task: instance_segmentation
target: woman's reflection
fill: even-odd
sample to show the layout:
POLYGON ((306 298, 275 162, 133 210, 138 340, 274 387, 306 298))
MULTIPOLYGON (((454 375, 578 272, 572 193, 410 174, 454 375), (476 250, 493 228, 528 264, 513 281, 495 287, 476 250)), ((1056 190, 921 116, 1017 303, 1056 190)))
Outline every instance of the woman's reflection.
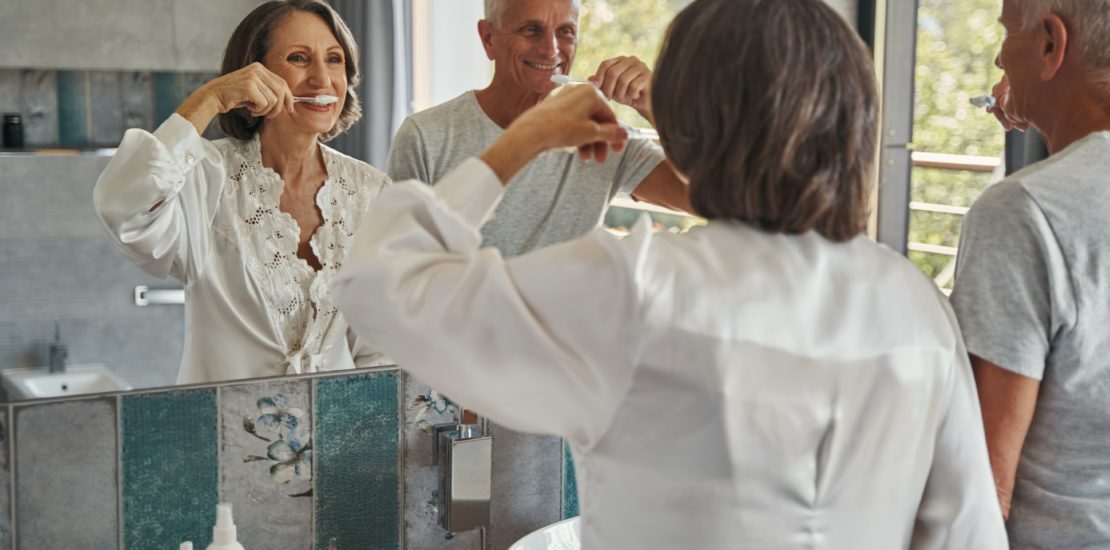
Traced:
POLYGON ((94 202, 102 222, 129 259, 154 276, 179 278, 186 291, 186 339, 178 383, 189 383, 369 366, 385 362, 380 354, 353 336, 332 301, 329 283, 342 262, 362 212, 389 182, 383 172, 322 145, 358 121, 362 112, 353 88, 359 83, 358 50, 345 23, 329 6, 318 0, 269 1, 255 9, 240 23, 228 42, 220 76, 196 90, 153 134, 137 129, 128 130, 116 154, 96 184, 94 202), (229 138, 210 142, 199 136, 216 115, 229 138))

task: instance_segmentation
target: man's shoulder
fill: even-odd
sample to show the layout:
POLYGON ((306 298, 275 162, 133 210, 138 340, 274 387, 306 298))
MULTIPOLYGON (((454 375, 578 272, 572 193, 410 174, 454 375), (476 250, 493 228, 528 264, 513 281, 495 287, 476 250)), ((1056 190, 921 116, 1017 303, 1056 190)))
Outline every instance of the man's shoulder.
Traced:
POLYGON ((407 121, 422 131, 431 128, 446 126, 467 118, 472 117, 475 101, 472 91, 468 91, 455 98, 415 113, 407 117, 407 121))

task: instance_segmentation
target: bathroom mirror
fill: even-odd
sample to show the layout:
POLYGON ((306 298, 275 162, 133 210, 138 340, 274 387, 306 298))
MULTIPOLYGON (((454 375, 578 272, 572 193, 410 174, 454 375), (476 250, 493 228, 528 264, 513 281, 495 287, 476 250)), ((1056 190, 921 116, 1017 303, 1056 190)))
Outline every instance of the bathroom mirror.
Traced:
MULTIPOLYGON (((92 0, 76 3, 65 0, 0 3, 0 35, 6 38, 0 53, 0 112, 22 113, 26 149, 0 152, 0 370, 37 369, 61 362, 63 347, 69 380, 52 379, 60 388, 135 389, 173 385, 176 380, 186 329, 178 282, 153 278, 132 265, 108 239, 93 212, 91 197, 96 178, 107 164, 124 128, 157 126, 189 92, 213 76, 233 28, 260 0, 92 0), (67 142, 73 132, 83 133, 84 142, 67 142)), ((482 13, 483 0, 392 0, 406 15, 393 21, 405 30, 409 55, 399 56, 408 74, 408 101, 399 102, 401 110, 426 108, 489 82, 489 66, 476 36, 475 23, 482 13)), ((585 78, 602 59, 623 54, 635 54, 651 62, 669 18, 691 0, 584 0, 574 77, 585 78)), ((382 49, 381 32, 361 39, 356 35, 364 54, 382 49)), ((355 29, 350 11, 364 0, 332 0, 333 4, 355 29)), ((370 124, 394 128, 407 112, 395 117, 363 118, 370 124)), ((850 18, 855 1, 841 0, 832 3, 850 18)))

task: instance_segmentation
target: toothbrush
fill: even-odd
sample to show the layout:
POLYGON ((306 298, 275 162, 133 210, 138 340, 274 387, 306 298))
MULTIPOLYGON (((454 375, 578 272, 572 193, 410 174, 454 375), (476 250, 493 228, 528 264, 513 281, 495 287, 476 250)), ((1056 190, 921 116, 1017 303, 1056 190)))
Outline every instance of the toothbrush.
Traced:
POLYGON ((577 84, 593 84, 592 82, 584 80, 578 80, 570 78, 568 75, 559 74, 555 74, 550 77, 550 81, 558 85, 577 84))
POLYGON ((996 99, 992 96, 988 95, 982 95, 970 98, 969 101, 973 106, 989 110, 995 107, 996 103, 996 99))
POLYGON ((336 96, 328 95, 319 95, 321 96, 309 97, 294 97, 294 102, 303 102, 323 106, 335 103, 339 100, 336 96))
MULTIPOLYGON (((629 138, 641 138, 654 139, 658 137, 657 131, 634 127, 626 123, 618 121, 619 125, 626 130, 629 138)), ((566 75, 560 74, 555 74, 550 77, 551 81, 559 86, 570 84, 585 84, 596 85, 592 82, 585 80, 575 80, 566 75)))

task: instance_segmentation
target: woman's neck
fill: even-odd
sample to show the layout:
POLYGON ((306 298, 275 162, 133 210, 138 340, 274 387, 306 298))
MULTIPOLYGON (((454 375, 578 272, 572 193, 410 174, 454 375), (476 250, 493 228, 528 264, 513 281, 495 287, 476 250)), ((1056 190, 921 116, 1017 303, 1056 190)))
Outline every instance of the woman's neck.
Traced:
POLYGON ((317 176, 325 171, 317 134, 310 134, 281 132, 276 128, 264 126, 259 135, 262 165, 273 170, 289 185, 296 185, 302 181, 318 179, 317 176))

